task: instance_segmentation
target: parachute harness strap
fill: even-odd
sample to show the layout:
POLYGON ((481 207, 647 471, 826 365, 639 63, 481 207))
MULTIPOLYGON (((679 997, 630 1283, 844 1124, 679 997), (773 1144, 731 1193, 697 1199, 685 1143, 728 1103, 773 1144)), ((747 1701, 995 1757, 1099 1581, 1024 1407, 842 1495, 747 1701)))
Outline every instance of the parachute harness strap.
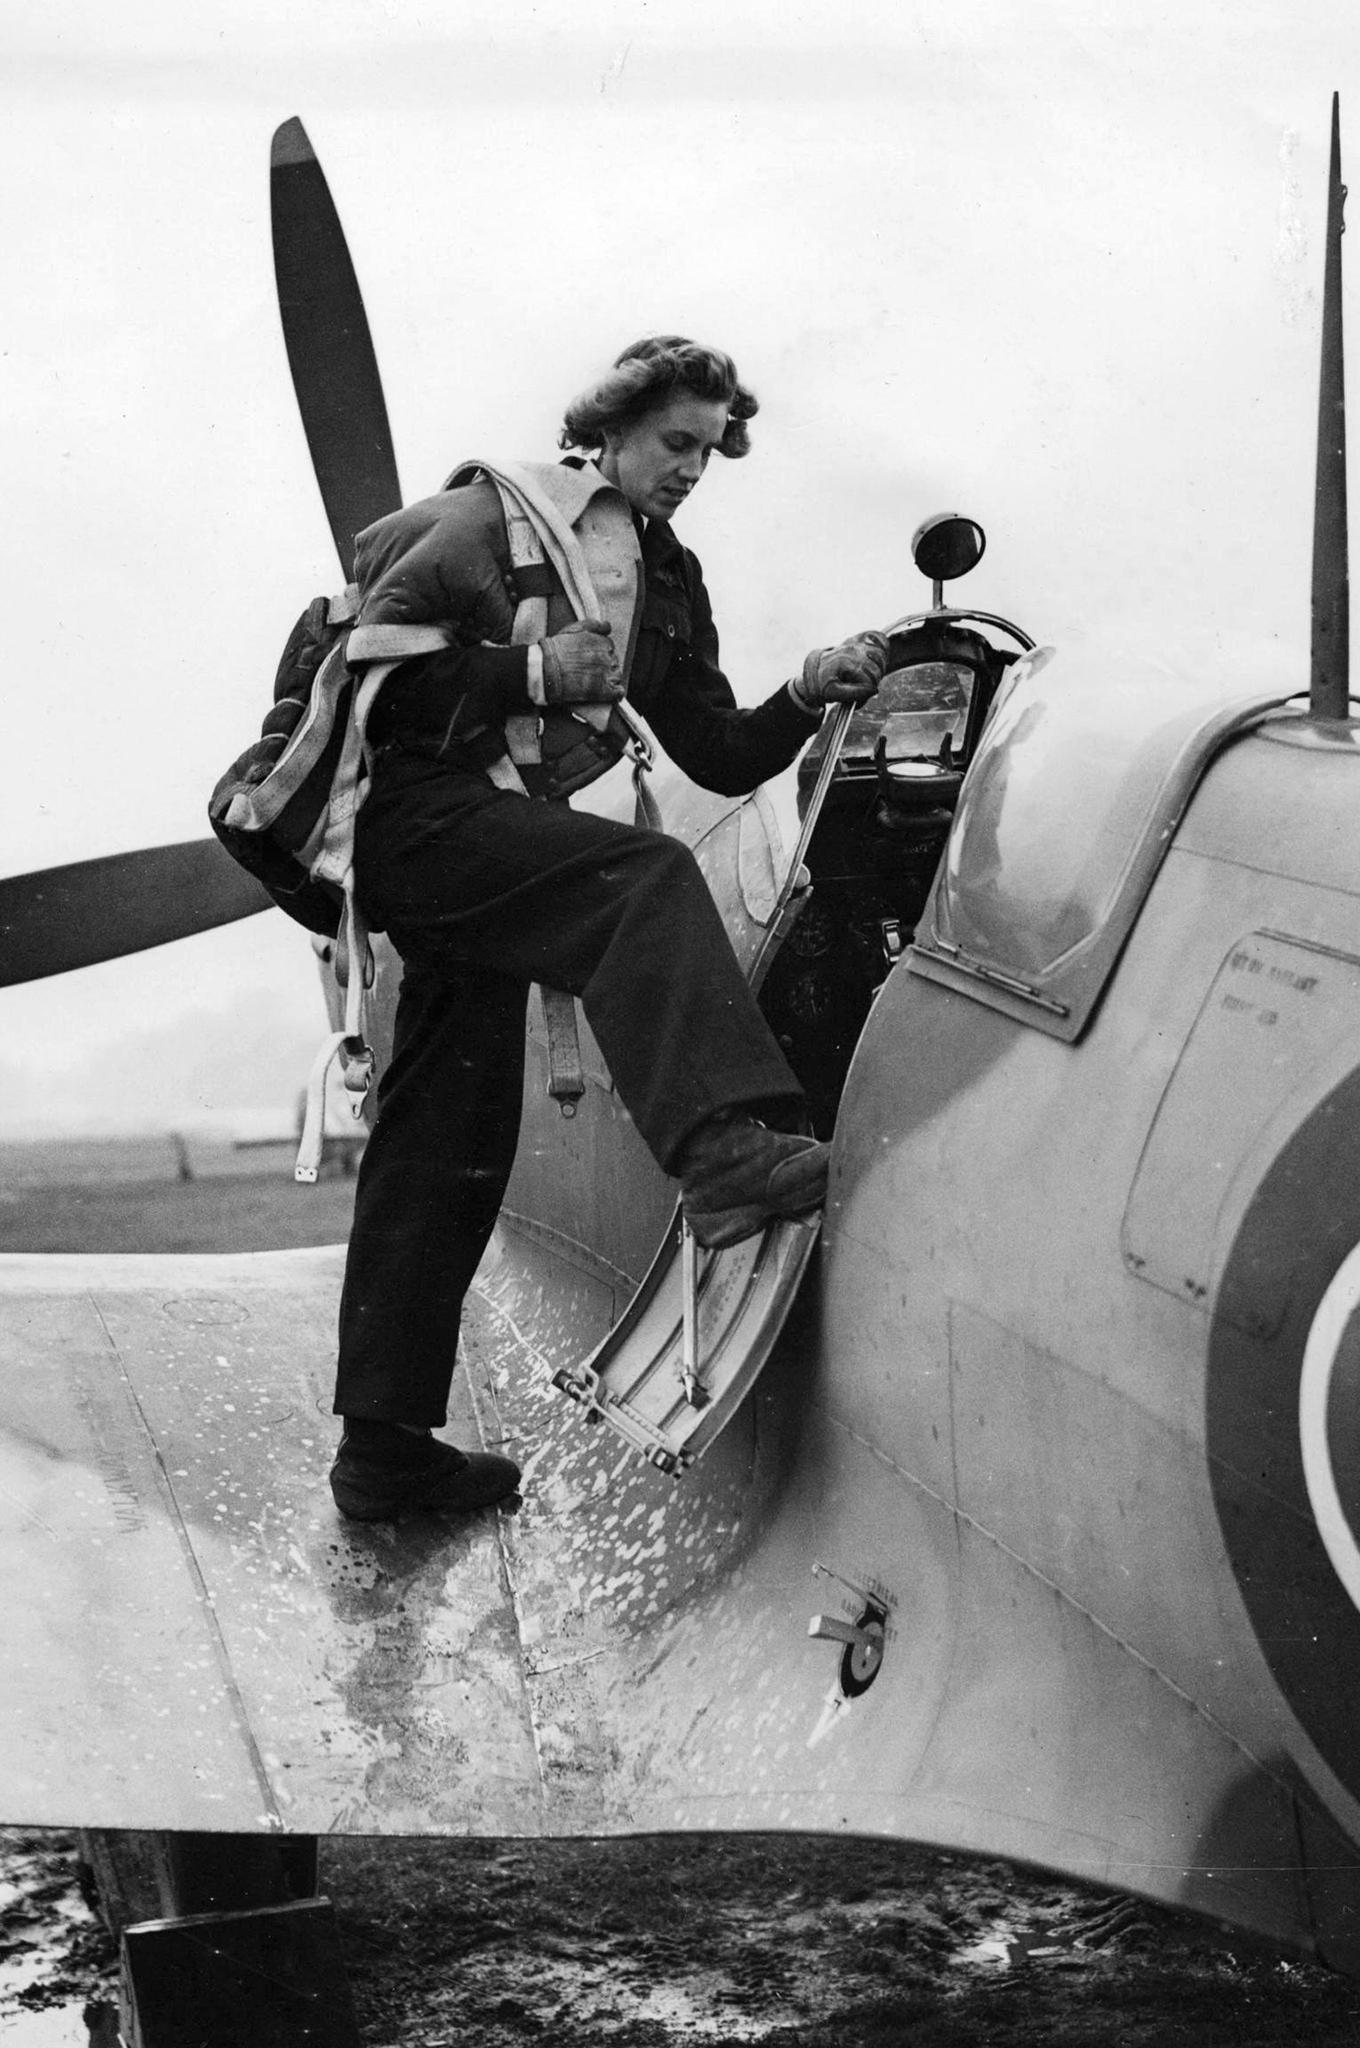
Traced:
POLYGON ((616 706, 629 730, 628 750, 632 760, 632 779, 635 804, 634 829, 646 829, 659 832, 663 830, 660 809, 645 779, 652 771, 654 763, 654 750, 647 731, 625 701, 616 706))
MULTIPOLYGON (((541 566, 546 558, 532 519, 498 480, 497 483, 507 535, 512 572, 541 566)), ((516 714, 505 719, 507 755, 513 764, 539 765, 542 758, 537 714, 516 714)), ((512 646, 529 646, 546 638, 548 621, 548 601, 545 595, 527 595, 518 602, 511 633, 512 646)))
POLYGON ((344 907, 335 945, 334 970, 338 985, 345 991, 344 1029, 330 1034, 320 1045, 309 1074, 302 1134, 295 1166, 295 1180, 311 1184, 317 1180, 324 1140, 326 1080, 332 1064, 339 1059, 352 1116, 360 1120, 377 1063, 366 1034, 366 995, 375 978, 375 963, 366 923, 356 900, 353 865, 354 821, 367 793, 370 758, 366 734, 367 718, 378 692, 399 661, 415 654, 433 652, 449 643, 442 627, 357 627, 346 642, 346 658, 365 664, 333 784, 322 843, 308 869, 313 879, 330 882, 341 888, 344 907))
POLYGON ((549 1077, 548 1093, 558 1103, 562 1116, 572 1118, 585 1091, 585 1079, 581 1053, 575 999, 571 994, 558 989, 540 986, 547 1036, 549 1077))
POLYGON ((302 1132, 295 1167, 295 1180, 314 1184, 318 1177, 325 1132, 326 1081, 332 1064, 339 1059, 352 1117, 360 1120, 377 1063, 365 1031, 366 996, 375 979, 375 963, 366 925, 356 900, 352 869, 344 884, 345 905, 333 963, 336 980, 345 992, 344 1029, 329 1035, 319 1047, 309 1075, 302 1132))

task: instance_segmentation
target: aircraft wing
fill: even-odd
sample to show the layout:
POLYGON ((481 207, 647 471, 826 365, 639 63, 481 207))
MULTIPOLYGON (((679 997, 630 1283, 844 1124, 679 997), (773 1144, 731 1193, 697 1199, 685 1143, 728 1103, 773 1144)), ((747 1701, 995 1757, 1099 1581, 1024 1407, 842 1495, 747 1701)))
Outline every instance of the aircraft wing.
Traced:
MULTIPOLYGON (((486 1259, 465 1326, 466 1391, 451 1434, 505 1447, 525 1463, 521 1513, 359 1528, 336 1517, 325 1480, 335 1429, 327 1410, 339 1250, 211 1257, 9 1259, 0 1264, 0 1373, 6 1582, 0 1809, 21 1824, 146 1829, 521 1835, 745 1829, 889 1834, 1020 1857, 1311 1940, 1296 1831, 1303 1816, 1308 1863, 1345 1865, 1349 1843, 1157 1666, 1057 1594, 1048 1579, 928 1485, 929 1457, 885 1456, 829 1381, 810 1328, 823 1292, 802 1300, 755 1393, 691 1472, 667 1477, 560 1398, 550 1374, 616 1314, 610 1276, 508 1223, 486 1259)), ((837 1286, 863 1263, 854 1235, 839 1240, 837 1286)), ((1138 1420, 1112 1403, 1091 1438, 1138 1420)))
POLYGON ((0 1727, 0 1810, 14 1822, 147 1828, 351 1830, 470 1827, 512 1832, 532 1823, 538 1781, 509 1584, 494 1525, 485 1520, 423 1533, 350 1531, 336 1516, 325 1478, 338 1427, 328 1412, 334 1318, 343 1250, 328 1249, 239 1256, 8 1258, 0 1262, 0 1446, 6 1599, 0 1727))

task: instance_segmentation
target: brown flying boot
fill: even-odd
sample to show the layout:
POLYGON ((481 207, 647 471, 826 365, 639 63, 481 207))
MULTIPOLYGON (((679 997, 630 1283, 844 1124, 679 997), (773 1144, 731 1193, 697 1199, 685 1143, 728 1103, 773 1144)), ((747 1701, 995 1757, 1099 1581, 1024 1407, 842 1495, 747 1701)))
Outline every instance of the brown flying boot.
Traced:
POLYGON ((708 1249, 725 1248, 759 1232, 774 1220, 797 1218, 821 1207, 825 1198, 830 1147, 810 1136, 768 1129, 744 1111, 724 1111, 702 1123, 689 1137, 678 1159, 683 1213, 699 1244, 708 1249))

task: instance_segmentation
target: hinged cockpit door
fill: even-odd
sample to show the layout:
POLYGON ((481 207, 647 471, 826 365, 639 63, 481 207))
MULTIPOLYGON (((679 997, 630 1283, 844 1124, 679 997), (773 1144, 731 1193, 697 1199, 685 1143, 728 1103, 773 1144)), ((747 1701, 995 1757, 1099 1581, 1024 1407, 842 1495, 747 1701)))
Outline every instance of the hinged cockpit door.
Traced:
MULTIPOLYGON (((745 1400, 775 1346, 817 1239, 820 1217, 774 1224, 759 1235, 714 1253, 686 1244, 678 1210, 643 1283, 613 1329, 580 1366, 558 1369, 553 1383, 582 1405, 589 1422, 605 1422, 659 1469, 677 1475, 709 1446, 745 1400)), ((734 877, 725 859, 723 878, 707 875, 721 908, 735 880, 745 916, 738 920, 747 942, 739 954, 752 981, 758 983, 809 895, 804 857, 838 760, 852 705, 837 707, 793 856, 780 876, 777 829, 761 792, 740 807, 734 877)))

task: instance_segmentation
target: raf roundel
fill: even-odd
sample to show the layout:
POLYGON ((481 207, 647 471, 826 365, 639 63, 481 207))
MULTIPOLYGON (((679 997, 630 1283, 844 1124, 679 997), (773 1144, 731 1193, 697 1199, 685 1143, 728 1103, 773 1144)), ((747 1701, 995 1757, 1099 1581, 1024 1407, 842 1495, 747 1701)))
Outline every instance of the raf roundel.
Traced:
POLYGON ((1299 1429, 1305 1476, 1312 1513, 1330 1560, 1352 1603, 1360 1610, 1360 1247, 1358 1243, 1343 1261, 1318 1304, 1305 1345, 1299 1395, 1299 1429))

